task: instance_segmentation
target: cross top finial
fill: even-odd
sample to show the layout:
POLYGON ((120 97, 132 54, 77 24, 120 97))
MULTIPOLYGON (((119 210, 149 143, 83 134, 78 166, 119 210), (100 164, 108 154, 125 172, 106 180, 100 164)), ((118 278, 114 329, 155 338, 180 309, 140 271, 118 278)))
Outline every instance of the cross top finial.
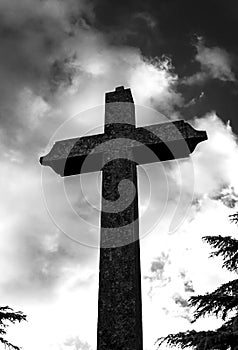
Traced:
POLYGON ((114 91, 106 93, 105 100, 106 103, 115 102, 127 102, 134 103, 130 88, 126 88, 125 90, 124 86, 117 86, 114 91))
POLYGON ((115 88, 115 91, 119 91, 117 92, 122 91, 124 90, 124 86, 119 86, 115 88))

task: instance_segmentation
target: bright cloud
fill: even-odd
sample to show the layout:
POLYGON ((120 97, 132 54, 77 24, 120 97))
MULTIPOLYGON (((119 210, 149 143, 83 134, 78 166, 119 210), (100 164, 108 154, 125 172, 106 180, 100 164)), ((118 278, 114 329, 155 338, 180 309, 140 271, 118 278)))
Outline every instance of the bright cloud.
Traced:
POLYGON ((144 60, 140 60, 139 64, 132 68, 132 70, 130 73, 130 78, 129 85, 132 88, 136 98, 140 104, 147 105, 150 100, 150 106, 159 107, 160 111, 164 111, 166 113, 171 113, 172 107, 175 105, 181 105, 183 101, 182 95, 176 92, 176 87, 178 79, 177 75, 173 73, 173 68, 171 62, 168 58, 164 57, 164 58, 152 61, 144 60))
MULTIPOLYGON (((219 192, 222 188, 230 185, 234 187, 236 191, 238 190, 237 185, 237 180, 238 168, 235 161, 238 155, 238 147, 236 141, 236 137, 233 133, 229 125, 225 125, 217 116, 215 113, 211 113, 202 118, 196 119, 192 122, 195 128, 202 130, 206 130, 208 135, 208 140, 197 146, 197 150, 192 156, 192 160, 195 173, 195 185, 194 190, 196 195, 206 194, 211 195, 217 191, 219 192)), ((186 161, 184 165, 186 168, 186 161)))

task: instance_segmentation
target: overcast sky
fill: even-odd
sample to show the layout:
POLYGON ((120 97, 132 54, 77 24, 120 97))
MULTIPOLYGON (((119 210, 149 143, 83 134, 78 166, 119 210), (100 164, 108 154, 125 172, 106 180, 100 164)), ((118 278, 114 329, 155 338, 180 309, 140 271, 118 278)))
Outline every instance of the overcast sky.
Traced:
POLYGON ((9 328, 9 339, 27 350, 93 350, 96 345, 98 266, 99 250, 90 246, 99 239, 100 173, 83 176, 83 190, 78 187, 80 178, 76 176, 64 181, 47 167, 42 170, 38 160, 40 156, 47 153, 55 140, 102 132, 104 103, 104 93, 122 85, 131 88, 136 105, 138 126, 169 120, 185 119, 198 130, 206 130, 209 140, 199 145, 188 160, 138 167, 141 237, 144 350, 154 350, 157 337, 170 333, 190 329, 206 329, 218 326, 220 322, 212 318, 200 321, 195 325, 190 325, 191 313, 185 302, 191 295, 208 292, 234 276, 221 269, 221 260, 208 259, 209 247, 200 238, 208 234, 237 235, 237 228, 229 222, 228 215, 238 211, 238 148, 237 144, 238 124, 237 114, 238 100, 237 68, 238 58, 237 31, 238 1, 194 1, 184 0, 144 1, 20 0, 0 0, 0 150, 1 185, 0 291, 1 306, 8 305, 27 314, 29 322, 9 328))

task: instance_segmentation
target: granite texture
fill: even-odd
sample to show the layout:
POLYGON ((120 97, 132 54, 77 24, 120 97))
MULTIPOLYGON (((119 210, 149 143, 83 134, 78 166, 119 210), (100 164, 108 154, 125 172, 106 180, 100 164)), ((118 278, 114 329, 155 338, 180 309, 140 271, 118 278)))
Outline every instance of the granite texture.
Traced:
POLYGON ((99 280, 98 317, 98 325, 97 350, 142 350, 142 315, 141 292, 140 254, 139 237, 138 204, 138 194, 136 192, 132 202, 127 204, 127 190, 125 186, 125 192, 121 191, 120 195, 124 201, 125 209, 117 212, 110 212, 110 203, 113 210, 114 203, 118 198, 119 194, 116 187, 121 179, 129 178, 137 190, 137 182, 136 165, 134 162, 123 159, 118 159, 110 162, 103 170, 102 202, 101 221, 101 247, 100 251, 99 280), (105 206, 104 202, 105 198, 108 202, 105 206))
POLYGON ((129 88, 124 91, 126 103, 115 103, 118 94, 118 100, 123 101, 123 91, 121 90, 112 93, 106 94, 105 119, 105 131, 114 141, 109 143, 109 147, 105 147, 103 154, 102 183, 101 233, 100 239, 101 245, 100 253, 99 278, 98 319, 97 350, 143 350, 141 288, 140 254, 139 237, 138 204, 137 177, 136 164, 133 160, 133 150, 130 136, 135 132, 135 112, 133 103, 127 103, 127 99, 131 98, 129 88), (126 180, 125 186, 119 185, 126 180), (121 123, 115 125, 116 121, 121 123))
POLYGON ((115 248, 101 248, 100 253, 99 295, 98 302, 98 322, 97 345, 97 350, 143 350, 142 331, 141 291, 141 287, 140 260, 139 241, 134 241, 128 245, 115 248))

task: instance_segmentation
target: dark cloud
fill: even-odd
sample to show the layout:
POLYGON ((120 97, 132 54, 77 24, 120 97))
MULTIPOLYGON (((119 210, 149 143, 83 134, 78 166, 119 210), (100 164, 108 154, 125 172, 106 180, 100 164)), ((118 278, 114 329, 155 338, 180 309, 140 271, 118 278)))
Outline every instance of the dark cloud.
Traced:
POLYGON ((216 200, 220 200, 223 204, 229 208, 235 208, 238 202, 238 196, 233 187, 229 187, 229 186, 221 189, 218 193, 214 193, 214 195, 210 197, 216 200))
POLYGON ((71 65, 70 67, 70 58, 66 58, 62 59, 55 59, 55 60, 50 67, 49 74, 49 81, 50 89, 52 92, 56 92, 60 85, 66 88, 68 87, 66 86, 72 85, 73 76, 75 72, 75 71, 71 65))
POLYGON ((189 280, 184 282, 184 286, 185 292, 191 292, 191 293, 195 292, 194 287, 193 289, 192 281, 189 280))
MULTIPOLYGON (((237 74, 238 51, 237 37, 233 34, 237 32, 238 6, 235 0, 227 2, 223 0, 201 1, 191 1, 187 0, 177 1, 170 0, 150 1, 106 1, 94 1, 95 21, 95 26, 106 33, 115 44, 122 44, 140 47, 145 56, 154 57, 163 54, 170 56, 180 78, 190 76, 199 71, 200 65, 195 59, 196 53, 195 43, 198 36, 204 37, 208 47, 217 47, 226 50, 233 58, 233 66, 234 74, 237 74), (152 18, 156 24, 152 27, 144 19, 137 22, 139 14, 146 14, 147 18, 152 18)), ((203 87, 188 87, 180 86, 179 90, 187 102, 204 91, 205 97, 202 103, 196 103, 188 108, 181 108, 181 112, 185 118, 190 119, 192 115, 201 116, 208 111, 215 110, 223 120, 231 119, 234 130, 238 133, 238 125, 236 115, 237 107, 237 84, 220 82, 211 82, 204 73, 193 77, 206 83, 203 87)))
POLYGON ((182 295, 175 294, 173 300, 174 298, 175 303, 184 308, 187 307, 188 307, 188 301, 182 297, 180 296, 182 295))
POLYGON ((162 38, 158 24, 158 19, 154 16, 153 11, 148 11, 145 2, 141 1, 121 1, 119 2, 95 1, 94 9, 95 15, 95 20, 94 24, 99 30, 104 32, 110 42, 115 45, 128 45, 140 48, 145 55, 150 56, 150 54, 153 50, 153 45, 161 43, 162 38))
MULTIPOLYGON (((146 13, 156 19, 162 33, 164 50, 165 48, 171 53, 178 53, 179 46, 181 43, 180 49, 188 46, 189 36, 194 34, 205 35, 209 40, 214 41, 218 44, 232 47, 237 50, 236 43, 236 39, 231 37, 231 33, 236 32, 238 13, 238 7, 235 0, 228 2, 221 0, 216 1, 214 0, 208 2, 204 0, 192 2, 188 0, 175 1, 171 0, 147 1, 121 1, 119 2, 114 0, 110 1, 102 0, 104 1, 95 1, 95 22, 101 29, 116 28, 128 28, 132 17, 137 13, 146 13)), ((158 45, 154 41, 154 50, 158 49, 158 45)), ((183 54, 180 50, 180 56, 183 54)))
POLYGON ((191 322, 192 319, 190 315, 191 312, 187 299, 186 299, 179 294, 177 292, 175 295, 174 293, 173 299, 176 305, 178 305, 181 310, 179 313, 179 317, 184 318, 190 322, 191 322))
POLYGON ((35 104, 35 120, 28 119, 22 106, 31 93, 32 100, 27 104, 35 103, 47 105, 54 110, 58 108, 54 104, 54 94, 60 86, 65 88, 71 84, 73 72, 70 63, 74 51, 65 45, 73 38, 80 29, 85 28, 86 17, 91 21, 92 17, 91 5, 81 1, 71 0, 66 3, 54 0, 44 1, 30 1, 25 0, 21 2, 14 1, 10 3, 3 0, 0 5, 0 39, 1 43, 0 60, 0 123, 4 138, 0 141, 13 148, 22 148, 26 153, 30 143, 36 149, 42 146, 49 139, 49 135, 43 140, 46 130, 33 130, 38 116, 38 110, 35 104), (77 16, 79 22, 72 21, 72 16, 77 16), (19 142, 19 136, 24 134, 23 142, 19 142), (27 133, 27 129, 31 131, 31 135, 27 133), (24 96, 24 91, 30 93, 24 96), (41 141, 38 139, 40 133, 41 141))
POLYGON ((184 271, 180 271, 180 275, 183 281, 184 287, 184 291, 187 292, 191 293, 195 292, 194 289, 192 282, 187 276, 187 273, 184 271))
POLYGON ((169 276, 166 272, 166 267, 171 263, 169 258, 169 254, 162 252, 160 256, 158 257, 153 261, 152 261, 150 270, 151 270, 149 275, 144 275, 144 279, 149 281, 151 285, 149 292, 150 295, 153 289, 153 283, 155 282, 159 282, 161 286, 165 286, 169 283, 171 282, 171 276, 169 276))

